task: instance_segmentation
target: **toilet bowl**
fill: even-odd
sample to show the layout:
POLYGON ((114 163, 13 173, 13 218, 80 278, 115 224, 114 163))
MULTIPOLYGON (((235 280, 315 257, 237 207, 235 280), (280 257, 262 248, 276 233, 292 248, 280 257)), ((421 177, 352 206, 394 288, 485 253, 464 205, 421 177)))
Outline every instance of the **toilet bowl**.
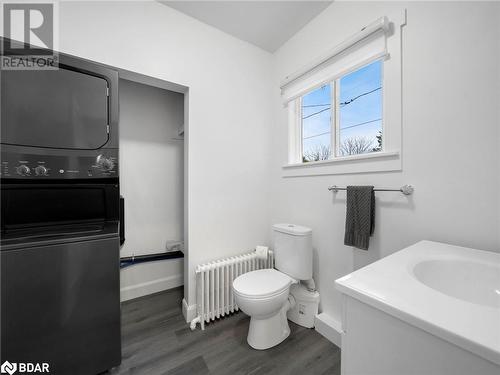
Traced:
POLYGON ((246 273, 236 278, 233 283, 233 290, 238 307, 244 312, 251 317, 247 340, 250 346, 256 349, 261 350, 267 349, 280 343, 289 336, 290 331, 286 314, 288 309, 294 305, 293 297, 290 296, 290 284, 298 282, 286 274, 274 269, 263 269, 246 273))
POLYGON ((301 280, 307 281, 309 285, 314 285, 312 278, 312 247, 311 228, 286 223, 273 225, 274 239, 274 250, 275 269, 262 269, 242 274, 233 281, 233 291, 238 307, 251 318, 247 340, 251 347, 262 350, 275 346, 287 338, 290 333, 287 317, 287 311, 295 306, 295 299, 290 293, 291 284, 297 283, 301 280))

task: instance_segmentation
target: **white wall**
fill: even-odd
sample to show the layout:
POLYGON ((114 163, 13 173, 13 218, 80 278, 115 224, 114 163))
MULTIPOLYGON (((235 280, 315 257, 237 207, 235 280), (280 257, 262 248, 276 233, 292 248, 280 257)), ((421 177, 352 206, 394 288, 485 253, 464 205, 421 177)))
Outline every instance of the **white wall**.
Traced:
POLYGON ((287 221, 312 227, 315 253, 315 277, 321 293, 321 309, 336 320, 340 320, 340 296, 334 287, 334 280, 354 270, 422 239, 427 239, 495 251, 499 251, 499 169, 500 165, 499 142, 498 81, 500 74, 499 41, 499 5, 491 3, 410 3, 405 5, 408 9, 408 23, 403 32, 403 126, 402 153, 403 169, 399 172, 289 178, 282 177, 287 157, 287 132, 286 111, 280 102, 279 81, 351 35, 363 26, 394 9, 403 9, 401 3, 379 3, 335 2, 275 53, 274 70, 274 94, 275 122, 273 127, 272 196, 272 222, 287 221), (368 251, 358 250, 343 245, 345 218, 345 191, 335 195, 327 191, 328 185, 369 184, 377 186, 397 187, 410 182, 415 186, 415 194, 408 199, 401 194, 390 192, 377 192, 376 229, 368 251))
POLYGON ((336 2, 311 22, 273 56, 158 3, 112 2, 71 2, 60 5, 60 43, 62 51, 183 85, 189 86, 187 169, 186 182, 188 242, 186 298, 194 304, 194 266, 200 262, 247 250, 258 243, 270 243, 270 223, 288 221, 308 225, 314 229, 315 274, 322 296, 322 309, 338 319, 339 299, 332 283, 336 278, 423 238, 497 251, 499 244, 499 116, 494 78, 499 66, 498 5, 490 3, 409 3, 403 43, 403 168, 402 172, 293 178, 282 178, 282 166, 286 160, 286 118, 279 96, 279 80, 386 12, 386 8, 403 7, 396 3, 378 3, 336 2), (412 182, 417 188, 410 200, 396 193, 377 193, 376 231, 369 252, 343 246, 345 195, 339 193, 336 199, 325 188, 332 184, 367 184, 394 186, 412 182))
POLYGON ((156 2, 65 2, 60 5, 60 49, 65 52, 114 66, 189 86, 189 125, 187 131, 187 218, 188 228, 186 266, 188 270, 185 294, 189 304, 193 304, 195 299, 194 278, 194 267, 201 262, 248 250, 268 237, 269 177, 270 138, 269 131, 272 116, 271 89, 271 55, 261 50, 156 2))
MULTIPOLYGON (((497 105, 497 119, 498 129, 497 134, 499 149, 500 147, 500 106, 497 105)), ((497 70, 497 92, 496 97, 500 99, 500 67, 497 70)), ((497 13, 497 18, 496 29, 497 35, 500 35, 500 10, 497 13)), ((500 162, 499 167, 497 175, 497 182, 500 186, 500 162)), ((497 40, 497 50, 500 56, 500 37, 497 40)), ((500 219, 499 224, 497 231, 498 235, 498 241, 500 244, 500 219)), ((498 211, 500 214, 500 198, 498 204, 498 211)))
MULTIPOLYGON (((121 250, 121 256, 149 254, 165 251, 168 241, 183 241, 183 212, 184 208, 183 185, 183 156, 184 150, 182 137, 178 136, 178 129, 182 126, 184 119, 184 98, 181 94, 125 80, 120 80, 119 92, 120 98, 120 178, 121 195, 125 197, 125 230, 126 240, 121 250)), ((183 259, 177 259, 136 265, 121 270, 122 301, 181 285, 183 284, 183 259)))

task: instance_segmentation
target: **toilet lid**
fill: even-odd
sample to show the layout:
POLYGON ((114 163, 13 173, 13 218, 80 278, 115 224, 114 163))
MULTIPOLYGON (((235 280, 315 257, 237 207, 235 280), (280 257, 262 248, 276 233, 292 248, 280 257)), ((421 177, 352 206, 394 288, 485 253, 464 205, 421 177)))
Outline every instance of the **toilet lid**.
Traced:
POLYGON ((287 275, 274 269, 263 269, 261 270, 252 271, 239 276, 233 282, 233 287, 236 293, 250 297, 258 298, 265 297, 280 293, 288 288, 292 284, 293 279, 287 275))

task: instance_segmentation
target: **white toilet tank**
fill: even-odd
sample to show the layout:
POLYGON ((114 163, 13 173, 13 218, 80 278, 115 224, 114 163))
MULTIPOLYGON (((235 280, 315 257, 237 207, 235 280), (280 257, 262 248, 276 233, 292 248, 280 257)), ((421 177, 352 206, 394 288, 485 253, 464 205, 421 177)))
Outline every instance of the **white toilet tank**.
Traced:
POLYGON ((303 280, 308 280, 312 278, 313 265, 312 264, 312 230, 309 228, 292 224, 273 224, 274 238, 274 248, 275 268, 280 271, 296 279, 303 280))

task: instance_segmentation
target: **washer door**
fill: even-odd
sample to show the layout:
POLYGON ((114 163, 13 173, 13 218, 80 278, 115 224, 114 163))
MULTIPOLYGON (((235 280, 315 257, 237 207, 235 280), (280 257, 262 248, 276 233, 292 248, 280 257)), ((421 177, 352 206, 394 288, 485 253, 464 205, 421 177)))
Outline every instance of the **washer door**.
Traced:
POLYGON ((48 362, 50 374, 61 374, 84 375, 100 373, 119 364, 121 359, 119 280, 119 237, 113 237, 104 239, 83 241, 1 251, 1 361, 20 362, 48 362))

